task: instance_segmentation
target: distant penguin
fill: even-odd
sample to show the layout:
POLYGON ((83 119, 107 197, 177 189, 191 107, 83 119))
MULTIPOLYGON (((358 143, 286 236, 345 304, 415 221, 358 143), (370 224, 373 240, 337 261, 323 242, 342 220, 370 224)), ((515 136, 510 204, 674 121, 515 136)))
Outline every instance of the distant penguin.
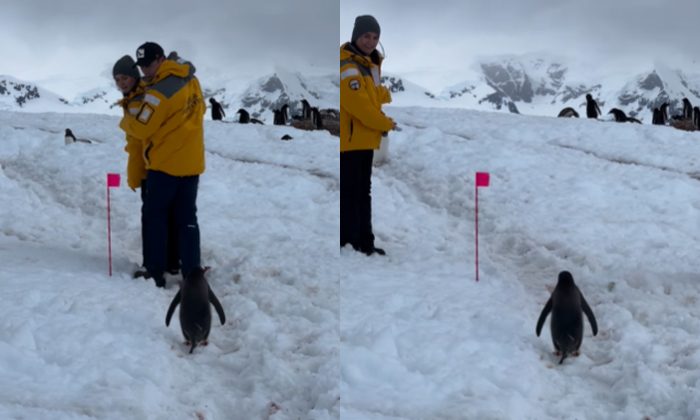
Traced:
POLYGON ((324 128, 323 125, 323 121, 321 117, 321 115, 318 109, 319 108, 314 107, 312 108, 311 109, 311 117, 313 125, 315 129, 320 130, 324 128))
POLYGON ((311 117, 311 107, 309 103, 306 99, 302 99, 301 101, 302 105, 302 118, 305 119, 310 119, 311 117))
POLYGON ((696 106, 696 107, 693 108, 693 122, 696 130, 700 130, 700 108, 696 106))
POLYGON ((613 114, 614 117, 616 122, 630 122, 637 123, 642 124, 640 123, 642 122, 637 119, 630 117, 629 117, 621 110, 616 108, 612 108, 609 112, 608 114, 613 114))
POLYGON ((693 118, 693 107, 691 103, 687 98, 683 98, 682 103, 683 101, 683 119, 687 121, 691 121, 693 118))
POLYGON ((567 108, 562 109, 558 115, 558 117, 566 117, 570 118, 572 117, 579 118, 579 114, 572 108, 571 107, 567 107, 567 108))
POLYGON ((211 104, 211 108, 212 120, 219 121, 221 121, 224 116, 225 118, 225 113, 221 104, 216 101, 212 96, 209 100, 211 104))
POLYGON ((662 121, 661 112, 658 108, 654 108, 653 110, 652 121, 652 125, 663 125, 661 121, 662 121))
POLYGON ((65 131, 65 138, 64 136, 65 145, 71 144, 72 143, 79 142, 91 144, 93 142, 92 141, 85 139, 77 139, 73 134, 71 130, 67 128, 65 131))
POLYGON ((665 125, 668 123, 669 117, 668 110, 669 104, 668 102, 664 102, 659 108, 661 121, 663 123, 660 125, 665 125))
POLYGON ((586 108, 587 118, 597 119, 602 113, 597 103, 593 98, 591 94, 586 94, 586 98, 587 102, 586 108))
POLYGON ((273 125, 285 125, 284 123, 284 119, 282 115, 282 113, 279 109, 275 109, 274 111, 273 109, 274 116, 273 121, 273 125))
POLYGON ((244 109, 243 110, 242 108, 238 110, 236 114, 240 114, 239 121, 239 123, 244 124, 250 123, 250 116, 248 112, 244 109))
POLYGON ((283 140, 289 140, 293 139, 290 135, 286 134, 280 139, 283 140))
POLYGON ((280 111, 282 118, 282 125, 286 125, 289 119, 289 115, 288 112, 289 106, 288 104, 284 104, 280 109, 280 111))
POLYGON ((205 269, 201 267, 194 267, 186 277, 170 305, 166 315, 166 326, 168 326, 174 311, 178 304, 180 305, 179 318, 183 335, 191 347, 189 353, 191 354, 196 346, 201 343, 205 346, 210 332, 212 318, 210 303, 214 305, 222 326, 225 322, 225 313, 220 303, 210 288, 204 275, 205 269))
POLYGON ((569 355, 577 356, 583 339, 583 314, 587 315, 594 337, 598 331, 596 319, 591 309, 576 284, 570 272, 562 270, 559 274, 557 284, 541 313, 536 326, 536 333, 539 338, 544 323, 549 313, 552 313, 550 324, 552 341, 557 355, 560 353, 562 357, 559 363, 560 365, 569 355))

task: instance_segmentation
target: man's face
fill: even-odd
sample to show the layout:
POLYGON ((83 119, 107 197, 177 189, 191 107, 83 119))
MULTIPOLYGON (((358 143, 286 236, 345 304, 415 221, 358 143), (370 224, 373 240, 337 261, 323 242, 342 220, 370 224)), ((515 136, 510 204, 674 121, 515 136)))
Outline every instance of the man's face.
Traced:
POLYGON ((155 76, 161 64, 165 59, 164 57, 160 57, 156 59, 153 62, 147 66, 139 66, 145 78, 151 78, 155 76))
POLYGON ((376 48, 379 41, 379 35, 373 32, 369 32, 364 34, 364 35, 357 39, 356 43, 359 48, 364 55, 369 55, 374 52, 376 48))
POLYGON ((134 78, 127 75, 119 74, 114 77, 116 85, 122 93, 129 93, 133 88, 136 82, 134 78))

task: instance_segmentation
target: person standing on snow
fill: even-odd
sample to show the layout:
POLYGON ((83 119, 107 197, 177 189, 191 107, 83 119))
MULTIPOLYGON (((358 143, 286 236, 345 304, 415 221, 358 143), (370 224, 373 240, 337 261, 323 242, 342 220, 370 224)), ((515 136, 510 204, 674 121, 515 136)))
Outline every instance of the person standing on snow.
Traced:
POLYGON ((385 250, 375 247, 371 218, 371 182, 373 154, 380 146, 382 133, 393 129, 395 125, 392 119, 385 116, 381 109, 382 104, 391 103, 391 97, 387 87, 381 86, 380 69, 383 57, 376 49, 380 34, 380 27, 375 17, 364 15, 356 18, 350 42, 340 46, 340 150, 341 172, 341 211, 340 244, 341 248, 350 243, 355 250, 371 255, 375 253, 385 256, 385 250))
MULTIPOLYGON (((124 150, 128 153, 127 172, 127 184, 134 191, 140 187, 142 204, 141 210, 142 238, 142 268, 134 272, 134 278, 143 277, 147 279, 151 277, 149 272, 145 269, 148 249, 146 234, 145 206, 147 190, 146 183, 146 164, 143 158, 143 146, 141 141, 130 135, 126 135, 126 145, 124 150)), ((124 112, 133 115, 139 112, 144 96, 144 84, 141 79, 138 69, 134 68, 135 62, 129 55, 125 55, 116 62, 113 68, 113 76, 117 86, 125 97, 117 103, 123 108, 124 112)), ((167 270, 174 275, 179 269, 179 261, 177 237, 177 227, 175 223, 175 215, 172 208, 168 217, 168 240, 167 249, 168 257, 167 270)))
POLYGON ((195 69, 192 64, 179 58, 166 60, 162 46, 148 41, 137 49, 137 61, 146 81, 143 103, 135 115, 126 112, 119 127, 129 135, 141 140, 144 147, 143 157, 146 163, 148 192, 146 198, 147 243, 149 248, 146 268, 158 287, 165 287, 164 271, 167 265, 167 219, 170 208, 175 207, 182 276, 186 277, 193 268, 200 265, 200 234, 196 211, 196 202, 199 177, 205 170, 204 140, 203 123, 206 106, 198 79, 194 75, 195 69))

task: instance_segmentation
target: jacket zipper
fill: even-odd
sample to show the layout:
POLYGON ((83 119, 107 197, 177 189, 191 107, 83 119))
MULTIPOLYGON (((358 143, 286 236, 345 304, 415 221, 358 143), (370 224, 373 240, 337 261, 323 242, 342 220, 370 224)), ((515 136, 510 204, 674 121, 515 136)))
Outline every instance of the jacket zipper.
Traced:
POLYGON ((145 152, 144 156, 146 161, 150 164, 149 156, 148 156, 151 149, 153 147, 153 143, 150 143, 145 152))
POLYGON ((349 142, 353 141, 352 140, 353 128, 353 123, 351 119, 350 129, 350 133, 349 142))

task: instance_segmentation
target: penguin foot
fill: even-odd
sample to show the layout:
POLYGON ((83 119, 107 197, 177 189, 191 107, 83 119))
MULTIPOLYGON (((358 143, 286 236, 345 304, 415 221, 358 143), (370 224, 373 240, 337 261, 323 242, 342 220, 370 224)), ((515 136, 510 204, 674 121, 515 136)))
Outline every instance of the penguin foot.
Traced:
POLYGON ((572 353, 571 352, 571 357, 578 357, 580 353, 578 352, 580 351, 576 351, 572 353))
POLYGON ((561 351, 555 351, 554 350, 553 355, 557 356, 561 356, 562 352, 561 354, 561 351))
POLYGON ((183 342, 183 345, 190 346, 191 344, 192 343, 188 340, 187 340, 183 342))
POLYGON ((204 342, 200 342, 199 345, 202 346, 206 346, 208 345, 208 341, 202 341, 204 342))

